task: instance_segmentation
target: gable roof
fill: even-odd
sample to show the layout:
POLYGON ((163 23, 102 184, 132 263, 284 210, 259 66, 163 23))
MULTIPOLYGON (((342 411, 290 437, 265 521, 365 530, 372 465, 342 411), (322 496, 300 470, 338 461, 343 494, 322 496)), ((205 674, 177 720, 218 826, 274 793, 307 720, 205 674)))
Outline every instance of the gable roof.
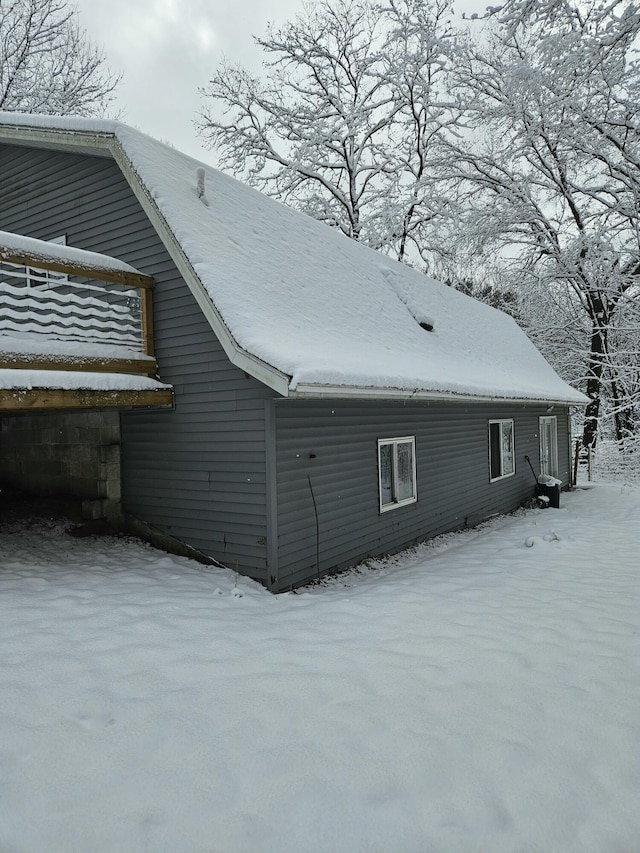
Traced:
POLYGON ((285 396, 354 396, 519 400, 584 404, 587 398, 560 379, 511 317, 452 289, 347 238, 333 229, 277 202, 229 176, 119 122, 71 117, 33 116, 0 112, 0 141, 80 151, 112 157, 117 162, 186 281, 232 362, 285 396), (204 169, 205 197, 200 199, 197 188, 197 169, 204 169), (419 322, 434 326, 426 331, 419 322))

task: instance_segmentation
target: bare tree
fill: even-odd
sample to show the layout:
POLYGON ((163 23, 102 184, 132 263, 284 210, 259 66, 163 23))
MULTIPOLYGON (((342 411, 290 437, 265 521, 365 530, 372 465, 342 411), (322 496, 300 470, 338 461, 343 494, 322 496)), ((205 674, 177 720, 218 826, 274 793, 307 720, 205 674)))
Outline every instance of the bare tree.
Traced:
MULTIPOLYGON (((583 441, 594 446, 604 393, 618 393, 616 426, 631 425, 638 398, 621 400, 628 357, 616 351, 621 329, 631 334, 627 319, 638 310, 640 265, 639 72, 635 51, 640 24, 638 10, 627 3, 545 1, 507 0, 481 42, 469 43, 457 62, 457 86, 467 110, 468 132, 462 141, 450 141, 449 168, 464 190, 465 213, 459 231, 472 240, 479 251, 502 251, 517 262, 509 265, 523 286, 551 296, 563 287, 567 292, 563 322, 575 311, 574 333, 583 328, 584 387, 591 401, 586 412, 583 441)), ((557 323, 552 334, 561 334, 557 323)))
POLYGON ((240 67, 222 65, 202 93, 208 101, 197 122, 199 134, 218 155, 220 165, 270 194, 343 231, 345 235, 405 260, 410 249, 425 251, 424 226, 439 215, 443 201, 433 190, 437 145, 446 128, 457 121, 459 113, 447 97, 444 82, 453 39, 450 23, 450 0, 392 0, 385 6, 373 6, 364 0, 325 0, 282 28, 256 40, 269 57, 263 82, 240 67))
POLYGON ((634 432, 640 419, 638 302, 640 267, 640 75, 636 49, 640 25, 638 6, 626 0, 507 0, 487 13, 484 30, 466 37, 452 26, 450 0, 381 0, 375 7, 365 0, 324 0, 295 21, 257 41, 270 58, 263 83, 240 67, 222 66, 202 94, 208 100, 197 124, 201 136, 218 153, 220 165, 270 194, 399 259, 431 266, 432 272, 515 315, 567 379, 581 385, 590 397, 582 440, 593 447, 601 415, 612 418, 619 439, 634 432))
POLYGON ((77 11, 64 0, 0 0, 0 109, 7 111, 60 114, 103 115, 112 101, 119 78, 108 70, 102 51, 90 42, 79 26, 77 11))

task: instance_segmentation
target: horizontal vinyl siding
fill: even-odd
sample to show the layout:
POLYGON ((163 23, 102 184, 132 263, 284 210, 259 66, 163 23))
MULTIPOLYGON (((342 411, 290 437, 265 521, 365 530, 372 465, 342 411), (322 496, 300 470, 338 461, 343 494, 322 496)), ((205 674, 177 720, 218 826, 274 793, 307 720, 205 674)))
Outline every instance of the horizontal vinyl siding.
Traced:
MULTIPOLYGON (((336 568, 347 566, 367 557, 396 551, 407 545, 456 528, 474 525, 492 515, 509 511, 533 495, 535 482, 524 455, 528 455, 536 471, 539 466, 538 417, 547 413, 543 406, 434 403, 363 403, 330 402, 316 403, 281 400, 276 403, 277 430, 278 586, 281 590, 336 568), (377 439, 416 436, 417 503, 380 513, 378 492, 377 439), (502 417, 515 419, 516 474, 490 484, 489 480, 488 422, 502 417), (311 488, 316 502, 319 527, 319 562, 317 552, 316 521, 311 488)), ((559 464, 566 483, 568 474, 566 419, 562 411, 558 415, 559 464)))
POLYGON ((231 364, 115 163, 106 158, 0 145, 0 228, 47 240, 66 232, 69 245, 116 256, 155 278, 154 305, 155 345, 161 379, 175 386, 175 411, 128 412, 121 415, 123 498, 124 511, 232 567, 259 580, 266 580, 266 554, 264 400, 274 394, 231 364))

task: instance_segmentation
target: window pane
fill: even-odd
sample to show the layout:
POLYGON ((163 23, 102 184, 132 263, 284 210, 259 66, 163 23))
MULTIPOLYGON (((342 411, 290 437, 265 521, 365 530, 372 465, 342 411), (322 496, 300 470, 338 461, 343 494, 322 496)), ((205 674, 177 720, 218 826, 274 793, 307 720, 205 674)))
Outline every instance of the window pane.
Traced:
POLYGON ((402 443, 397 445, 397 500, 402 501, 414 497, 413 469, 413 462, 412 443, 402 443))
POLYGON ((392 461, 393 445, 389 444, 379 445, 380 488, 381 502, 382 507, 393 502, 392 481, 392 461))
POLYGON ((558 463, 557 432, 557 420, 554 418, 551 423, 550 428, 551 432, 550 447, 550 469, 549 471, 550 475, 557 478, 559 476, 558 463))
POLYGON ((549 463, 550 453, 550 432, 549 423, 546 419, 541 421, 541 432, 540 465, 542 474, 550 474, 550 467, 549 463))
POLYGON ((557 477, 558 468, 557 461, 557 419, 554 417, 540 419, 540 461, 541 473, 557 477))
POLYGON ((501 476, 502 472, 501 467, 500 434, 500 423, 490 423, 489 427, 490 431, 490 478, 493 479, 501 476))
POLYGON ((502 422, 502 471, 503 475, 513 474, 514 470, 513 428, 513 423, 509 421, 502 422))

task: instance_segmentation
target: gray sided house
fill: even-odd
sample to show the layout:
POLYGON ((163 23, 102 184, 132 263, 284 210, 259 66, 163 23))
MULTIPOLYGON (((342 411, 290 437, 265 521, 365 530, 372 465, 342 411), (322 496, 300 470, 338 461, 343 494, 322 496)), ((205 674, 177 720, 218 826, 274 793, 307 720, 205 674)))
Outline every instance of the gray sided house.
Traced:
MULTIPOLYGON (((355 562, 512 510, 535 492, 529 464, 569 484, 569 407, 584 403, 584 396, 565 385, 509 317, 383 257, 226 176, 117 122, 0 114, 0 232, 0 254, 8 270, 25 269, 20 285, 0 283, 0 298, 15 308, 0 316, 0 482, 42 491, 66 491, 84 498, 97 512, 122 513, 131 527, 189 547, 259 581, 276 593, 355 562), (102 279, 112 270, 118 284, 154 282, 142 351, 133 355, 124 347, 67 334, 42 319, 27 325, 20 307, 54 299, 67 312, 93 263, 102 279), (33 286, 34 257, 47 270, 44 286, 33 286)), ((126 309, 145 314, 127 290, 126 309)), ((113 289, 108 291, 106 312, 114 316, 113 289)))

